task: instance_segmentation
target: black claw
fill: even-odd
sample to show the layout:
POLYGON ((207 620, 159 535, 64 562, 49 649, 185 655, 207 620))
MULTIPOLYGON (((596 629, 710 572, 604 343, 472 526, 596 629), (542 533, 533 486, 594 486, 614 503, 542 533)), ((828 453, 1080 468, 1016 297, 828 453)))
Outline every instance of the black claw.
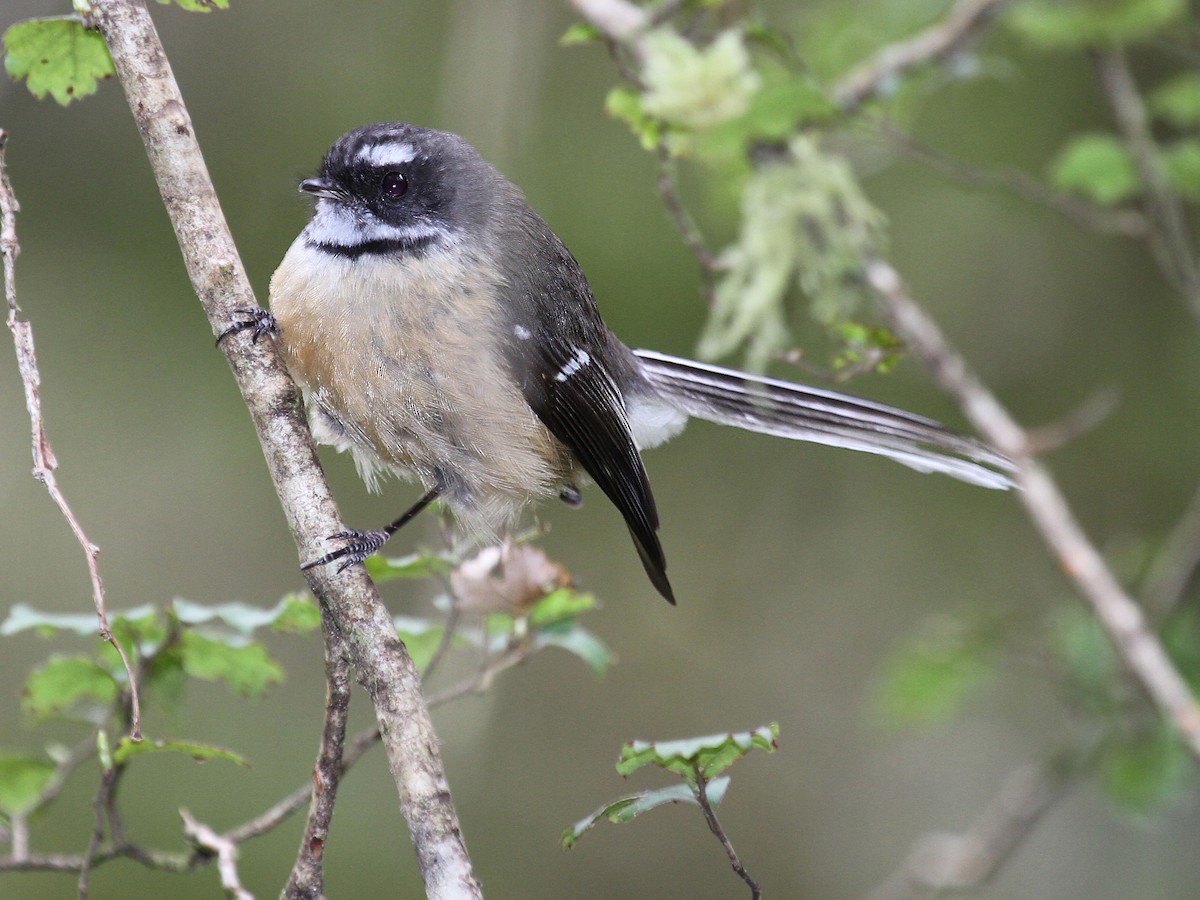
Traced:
POLYGON ((348 543, 339 549, 331 552, 312 562, 302 565, 302 570, 306 570, 337 561, 343 560, 336 572, 340 573, 353 564, 363 561, 382 547, 390 537, 390 533, 385 530, 364 532, 355 530, 344 530, 331 535, 328 540, 344 540, 348 543))
POLYGON ((257 307, 247 307, 235 310, 235 314, 243 318, 239 318, 217 336, 215 344, 219 345, 226 337, 248 330, 252 332, 252 342, 256 344, 261 337, 278 333, 278 323, 273 314, 267 310, 257 307))

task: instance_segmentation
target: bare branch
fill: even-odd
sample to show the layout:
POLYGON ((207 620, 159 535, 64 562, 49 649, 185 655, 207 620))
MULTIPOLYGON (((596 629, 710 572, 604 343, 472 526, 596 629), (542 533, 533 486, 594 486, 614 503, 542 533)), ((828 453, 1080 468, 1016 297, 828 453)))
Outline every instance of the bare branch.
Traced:
POLYGON ((1146 240, 1151 232, 1146 217, 1134 210, 1106 208, 1070 194, 1054 190, 1038 179, 1016 168, 989 169, 964 163, 904 133, 889 122, 880 121, 880 131, 889 144, 911 158, 928 166, 942 176, 971 187, 997 187, 1007 189, 1024 199, 1051 209, 1077 225, 1104 234, 1112 234, 1136 240, 1146 240))
POLYGON ((1155 258, 1168 281, 1183 294, 1193 314, 1200 317, 1200 274, 1182 202, 1171 184, 1159 150, 1150 130, 1149 117, 1123 51, 1118 47, 1093 52, 1093 62, 1120 132, 1133 158, 1145 195, 1144 203, 1152 228, 1150 239, 1155 258))
POLYGON ((922 359, 942 388, 957 401, 966 416, 985 438, 1018 463, 1019 497, 1046 544, 1110 638, 1125 666, 1179 733, 1195 757, 1200 761, 1200 707, 1136 602, 1124 590, 1079 525, 1058 488, 1045 469, 1030 456, 1029 437, 970 370, 963 359, 948 344, 937 325, 911 297, 897 272, 887 263, 876 258, 865 267, 866 280, 883 305, 893 328, 922 359))
POLYGON ((569 0, 571 6, 591 24, 613 41, 628 48, 639 60, 642 53, 640 37, 650 25, 651 21, 645 10, 625 0, 569 0))
POLYGON ((184 821, 184 834, 202 855, 216 858, 218 871, 225 896, 231 900, 254 900, 253 895, 241 885, 236 866, 237 852, 237 844, 215 832, 211 827, 196 820, 187 809, 180 809, 180 814, 184 821))
POLYGON ((983 32, 1007 0, 958 0, 945 16, 912 37, 886 46, 871 59, 856 67, 833 88, 832 95, 838 105, 847 110, 856 108, 868 100, 892 89, 898 79, 910 69, 948 58, 959 52, 983 32))
POLYGON ((708 245, 694 220, 679 195, 674 161, 664 146, 658 150, 659 170, 656 183, 660 195, 682 239, 694 257, 699 268, 704 299, 707 307, 711 308, 715 304, 716 284, 716 274, 720 268, 718 258, 708 245))
POLYGON ((139 694, 132 667, 122 646, 112 633, 107 619, 104 590, 97 563, 99 548, 88 538, 59 488, 54 472, 58 464, 46 433, 39 394, 40 379, 31 326, 19 317, 15 283, 15 261, 19 253, 15 216, 19 207, 8 178, 5 163, 6 133, 0 128, 0 253, 3 257, 8 329, 12 332, 32 431, 33 476, 43 484, 84 551, 98 620, 100 637, 114 647, 121 659, 128 678, 131 710, 130 738, 141 741, 139 694))
POLYGON ((710 831, 717 837, 730 861, 731 866, 735 872, 751 889, 753 900, 760 900, 763 891, 756 879, 751 876, 742 863, 722 825, 719 821, 708 797, 707 790, 708 781, 699 763, 695 763, 693 767, 695 796, 702 810, 710 831))
MULTIPOLYGON (((372 698, 407 825, 430 898, 481 896, 451 799, 433 728, 421 693, 420 678, 362 566, 354 566, 341 573, 311 570, 307 574, 310 586, 338 626, 358 678, 372 698)), ((213 335, 219 334, 256 304, 197 143, 192 123, 151 19, 140 0, 94 0, 88 22, 104 35, 177 236, 191 282, 208 316, 213 335)), ((257 430, 272 479, 302 558, 318 557, 323 539, 343 527, 320 468, 296 388, 270 341, 226 340, 222 345, 257 430)))
POLYGON ((1141 594, 1143 603, 1153 617, 1160 620, 1177 605, 1200 565, 1200 489, 1196 489, 1184 512, 1152 561, 1146 576, 1141 594))
MULTIPOLYGON (((317 898, 324 897, 323 861, 338 788, 343 770, 342 759, 351 694, 350 668, 341 638, 332 622, 325 622, 326 687, 325 722, 317 761, 313 771, 312 799, 307 823, 289 880, 282 893, 283 898, 317 898)), ((322 609, 323 618, 329 615, 322 609)))
POLYGON ((992 799, 967 830, 960 834, 930 832, 916 842, 900 868, 867 895, 867 900, 903 900, 940 895, 943 891, 975 888, 987 881, 1017 848, 1043 814, 1064 795, 1070 778, 1070 768, 1054 763, 1026 764, 1010 774, 992 799))

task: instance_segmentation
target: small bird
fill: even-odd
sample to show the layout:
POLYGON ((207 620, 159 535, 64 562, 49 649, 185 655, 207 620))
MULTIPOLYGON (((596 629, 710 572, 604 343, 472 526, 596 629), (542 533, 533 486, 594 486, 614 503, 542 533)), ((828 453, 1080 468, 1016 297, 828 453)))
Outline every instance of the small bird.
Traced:
POLYGON ((941 472, 984 487, 1008 489, 1013 463, 985 445, 920 416, 848 395, 628 347, 606 327, 578 261, 514 186, 458 135, 404 123, 364 125, 340 137, 325 156, 318 175, 300 183, 300 190, 316 198, 314 213, 271 279, 270 304, 277 341, 290 370, 305 394, 315 438, 350 452, 369 489, 377 489, 380 476, 392 471, 420 482, 426 493, 403 515, 381 530, 339 532, 342 546, 306 566, 362 561, 433 500, 442 500, 468 534, 478 539, 505 531, 532 502, 556 496, 577 507, 585 478, 595 482, 622 514, 649 579, 666 600, 675 602, 658 533, 659 517, 640 451, 675 436, 693 416, 754 431, 880 454, 923 472, 941 472))

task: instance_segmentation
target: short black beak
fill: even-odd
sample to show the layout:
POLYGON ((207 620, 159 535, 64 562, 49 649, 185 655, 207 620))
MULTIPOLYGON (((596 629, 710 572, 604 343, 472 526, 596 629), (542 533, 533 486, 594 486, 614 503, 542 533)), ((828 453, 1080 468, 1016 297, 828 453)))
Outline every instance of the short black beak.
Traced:
POLYGON ((340 199, 344 197, 344 192, 332 182, 322 177, 317 177, 303 180, 298 187, 301 192, 309 193, 317 197, 329 199, 340 199))

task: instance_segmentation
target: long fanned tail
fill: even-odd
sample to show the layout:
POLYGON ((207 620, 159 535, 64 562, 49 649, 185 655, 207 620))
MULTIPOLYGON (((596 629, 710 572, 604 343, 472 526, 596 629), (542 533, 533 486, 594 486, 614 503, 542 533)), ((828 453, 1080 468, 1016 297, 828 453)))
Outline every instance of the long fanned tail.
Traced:
POLYGON ((882 455, 922 472, 940 472, 963 481, 994 489, 1008 489, 1015 485, 1007 473, 1016 471, 1012 461, 976 440, 954 432, 933 420, 857 397, 643 350, 635 350, 642 372, 661 397, 688 415, 753 431, 882 455))

